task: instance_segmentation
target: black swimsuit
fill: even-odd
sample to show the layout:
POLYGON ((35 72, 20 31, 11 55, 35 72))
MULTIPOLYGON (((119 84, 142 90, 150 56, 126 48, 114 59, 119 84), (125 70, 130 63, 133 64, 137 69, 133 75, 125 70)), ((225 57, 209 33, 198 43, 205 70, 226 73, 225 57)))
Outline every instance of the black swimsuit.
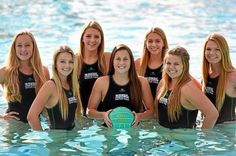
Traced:
MULTIPOLYGON (((226 121, 235 121, 236 119, 235 111, 236 103, 236 98, 229 97, 226 93, 225 95, 225 99, 222 107, 220 113, 219 111, 219 116, 216 123, 222 123, 226 121)), ((210 78, 209 75, 207 80, 206 87, 206 95, 215 106, 216 106, 216 90, 218 82, 219 77, 214 78, 210 78)))
POLYGON ((77 100, 73 93, 71 89, 69 90, 64 89, 64 90, 66 94, 68 105, 68 116, 66 120, 63 120, 60 109, 59 103, 57 103, 54 107, 50 108, 47 108, 48 113, 50 122, 50 128, 53 129, 57 129, 72 130, 74 128, 75 124, 74 122, 75 118, 75 114, 77 106, 77 100))
POLYGON ((128 82, 127 84, 122 86, 115 83, 111 75, 109 78, 109 87, 106 95, 103 101, 99 104, 98 109, 98 111, 107 111, 111 109, 113 109, 120 106, 126 107, 130 109, 131 111, 135 111, 135 107, 132 105, 130 97, 130 85, 128 82))
POLYGON ((194 128, 195 126, 196 119, 198 111, 199 110, 188 110, 181 106, 181 113, 179 117, 176 121, 171 122, 168 116, 168 99, 170 95, 171 91, 168 91, 165 96, 160 98, 158 102, 158 109, 159 121, 160 125, 164 126, 165 127, 173 129, 176 128, 194 128))
POLYGON ((162 77, 162 66, 164 65, 161 65, 161 66, 155 69, 150 69, 147 65, 147 67, 146 71, 145 76, 147 79, 151 88, 152 95, 155 100, 156 93, 156 89, 158 84, 162 77))
POLYGON ((22 97, 21 102, 15 101, 14 102, 10 101, 8 102, 8 106, 7 113, 14 111, 19 113, 20 114, 16 116, 21 119, 19 120, 26 123, 27 123, 27 115, 30 108, 36 96, 35 89, 35 80, 33 76, 33 74, 29 75, 23 74, 23 73, 19 71, 19 75, 20 93, 22 97))
POLYGON ((88 101, 94 84, 97 78, 103 75, 101 71, 99 70, 98 66, 98 62, 95 63, 90 65, 84 63, 82 69, 79 80, 80 88, 80 92, 81 100, 84 111, 84 115, 86 114, 86 110, 88 105, 88 101))

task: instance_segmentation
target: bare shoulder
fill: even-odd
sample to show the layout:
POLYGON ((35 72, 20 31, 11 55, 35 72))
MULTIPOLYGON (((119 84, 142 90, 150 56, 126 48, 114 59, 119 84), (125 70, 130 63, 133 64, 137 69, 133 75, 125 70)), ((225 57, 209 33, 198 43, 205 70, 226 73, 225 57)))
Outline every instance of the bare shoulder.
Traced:
POLYGON ((197 94, 201 92, 201 91, 194 81, 192 80, 186 83, 186 84, 182 86, 181 90, 181 94, 187 97, 195 96, 197 94))
POLYGON ((148 80, 144 77, 142 76, 138 76, 139 80, 140 80, 141 84, 147 85, 148 84, 148 80))
POLYGON ((229 72, 227 76, 228 76, 228 81, 233 84, 236 84, 236 71, 232 71, 234 72, 229 72))
POLYGON ((111 54, 111 52, 104 52, 103 54, 106 60, 110 60, 111 54))
POLYGON ((109 83, 109 77, 107 74, 106 76, 102 76, 98 78, 97 79, 95 82, 94 86, 101 86, 101 87, 109 83))
POLYGON ((0 82, 2 85, 5 81, 7 77, 7 73, 5 65, 4 67, 0 68, 0 82))
POLYGON ((48 81, 50 78, 50 76, 48 68, 45 66, 43 66, 43 71, 46 78, 48 81))
POLYGON ((135 66, 138 66, 139 68, 140 64, 141 58, 137 58, 134 62, 135 62, 135 66))

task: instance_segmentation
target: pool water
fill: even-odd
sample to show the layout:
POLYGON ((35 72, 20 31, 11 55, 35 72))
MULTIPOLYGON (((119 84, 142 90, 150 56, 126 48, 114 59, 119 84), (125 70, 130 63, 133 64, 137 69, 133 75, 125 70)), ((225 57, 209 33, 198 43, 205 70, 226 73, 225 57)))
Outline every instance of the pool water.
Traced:
MULTIPOLYGON (((97 20, 101 25, 104 31, 105 37, 105 47, 106 51, 111 51, 116 44, 123 43, 128 45, 132 49, 135 59, 141 56, 144 37, 148 28, 155 26, 161 27, 165 31, 170 47, 181 45, 187 49, 191 56, 190 63, 190 72, 200 81, 202 48, 205 37, 212 32, 221 32, 226 38, 230 47, 230 56, 235 67, 236 65, 236 23, 235 0, 207 0, 183 0, 179 1, 169 0, 148 1, 144 0, 122 0, 116 1, 102 0, 98 1, 92 0, 44 0, 38 1, 34 0, 30 1, 24 0, 2 0, 0 4, 0 67, 4 65, 9 46, 14 35, 18 31, 26 28, 32 31, 37 41, 43 63, 51 70, 53 50, 60 44, 67 44, 76 52, 79 42, 80 31, 83 24, 89 20, 97 20)), ((182 129, 172 130, 164 128, 158 125, 156 120, 144 121, 137 127, 126 130, 112 130, 101 126, 101 121, 92 120, 83 118, 72 131, 64 131, 46 130, 42 132, 38 132, 32 131, 28 125, 20 122, 0 120, 0 155, 21 155, 25 156, 52 155, 232 155, 236 155, 236 123, 234 122, 217 125, 214 129, 207 130, 193 129, 182 129)), ((2 96, 2 87, 0 90, 0 114, 5 112, 7 105, 2 96)), ((42 121, 43 127, 48 128, 46 121, 42 121)))

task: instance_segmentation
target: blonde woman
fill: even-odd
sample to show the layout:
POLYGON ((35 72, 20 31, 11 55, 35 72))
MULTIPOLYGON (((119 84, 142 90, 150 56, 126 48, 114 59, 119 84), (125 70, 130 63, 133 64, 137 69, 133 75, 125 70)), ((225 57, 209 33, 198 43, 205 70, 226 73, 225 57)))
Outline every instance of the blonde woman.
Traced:
POLYGON ((155 27, 149 30, 146 34, 144 42, 142 57, 137 59, 135 62, 136 69, 139 75, 142 76, 146 77, 149 82, 150 87, 152 92, 153 98, 155 98, 157 86, 162 77, 162 73, 163 59, 167 50, 168 50, 168 42, 165 33, 161 28, 155 27))
POLYGON ((216 107, 219 113, 219 117, 216 123, 222 123, 226 121, 235 121, 236 117, 235 115, 236 97, 236 71, 231 62, 230 57, 229 51, 229 47, 225 38, 221 34, 217 33, 211 33, 207 38, 204 44, 203 56, 202 59, 202 84, 203 82, 202 89, 206 95, 216 107))
POLYGON ((67 46, 60 46, 54 53, 52 69, 53 73, 53 76, 51 80, 49 80, 43 85, 34 101, 29 111, 27 118, 29 123, 33 130, 43 130, 39 119, 39 115, 45 106, 49 115, 50 125, 50 129, 57 129, 70 130, 74 128, 75 124, 74 119, 82 115, 82 109, 79 92, 79 87, 77 73, 77 60, 72 50, 67 46))
POLYGON ((164 59, 163 76, 161 81, 158 86, 157 99, 157 115, 160 125, 169 128, 194 128, 198 111, 199 110, 203 113, 204 117, 205 117, 201 128, 212 128, 217 120, 218 114, 216 109, 211 102, 203 93, 198 87, 192 79, 189 73, 189 55, 185 48, 181 47, 176 47, 169 50, 166 55, 164 59))
POLYGON ((5 115, 0 115, 1 118, 6 119, 15 119, 19 120, 23 122, 27 122, 27 114, 34 99, 39 90, 42 86, 49 78, 49 74, 48 69, 44 66, 42 64, 38 48, 34 37, 32 33, 28 31, 21 31, 14 36, 8 55, 6 65, 0 69, 0 83, 3 87, 4 91, 4 95, 8 103, 8 108, 5 115))
POLYGON ((92 89, 93 85, 97 78, 101 76, 106 75, 110 57, 110 53, 104 53, 104 36, 102 28, 98 22, 94 21, 89 21, 89 22, 85 24, 82 30, 80 41, 80 45, 79 50, 77 54, 77 56, 79 64, 78 73, 80 88, 81 99, 84 111, 84 115, 87 108, 88 102, 92 89))

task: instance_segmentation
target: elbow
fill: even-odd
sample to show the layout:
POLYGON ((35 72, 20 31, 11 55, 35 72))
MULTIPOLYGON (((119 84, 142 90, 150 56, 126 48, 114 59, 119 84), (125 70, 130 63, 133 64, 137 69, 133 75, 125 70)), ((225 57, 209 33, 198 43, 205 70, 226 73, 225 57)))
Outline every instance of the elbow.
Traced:
POLYGON ((33 118, 33 114, 29 112, 27 116, 27 119, 28 123, 31 123, 34 117, 33 118))

